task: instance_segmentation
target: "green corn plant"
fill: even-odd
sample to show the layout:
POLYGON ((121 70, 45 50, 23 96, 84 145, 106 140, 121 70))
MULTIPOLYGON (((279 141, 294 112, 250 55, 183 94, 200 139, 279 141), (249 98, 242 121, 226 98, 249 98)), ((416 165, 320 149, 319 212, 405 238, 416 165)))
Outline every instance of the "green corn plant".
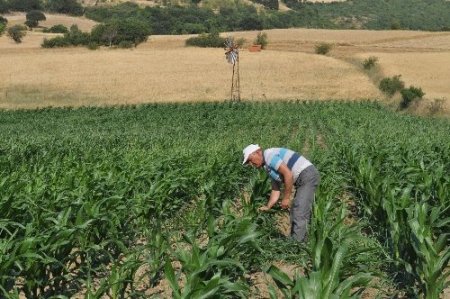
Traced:
POLYGON ((149 266, 147 271, 138 278, 138 281, 145 277, 145 276, 149 278, 150 286, 154 287, 158 283, 161 278, 164 271, 165 259, 166 255, 170 248, 168 243, 165 237, 159 232, 154 231, 150 231, 148 236, 146 239, 149 241, 143 246, 144 252, 143 259, 145 263, 149 266))
POLYGON ((193 298, 198 296, 202 298, 210 298, 218 294, 233 296, 238 296, 244 299, 248 288, 241 282, 232 280, 234 279, 224 273, 233 274, 238 268, 242 273, 245 269, 237 262, 231 259, 223 257, 224 251, 223 247, 212 246, 204 250, 200 249, 197 244, 193 243, 190 252, 184 251, 179 251, 177 257, 180 261, 182 265, 182 271, 186 276, 186 280, 182 291, 179 286, 172 267, 170 261, 167 261, 165 267, 165 274, 172 288, 174 298, 193 298))
POLYGON ((113 299, 126 298, 126 291, 133 292, 134 290, 133 286, 135 274, 139 267, 143 264, 140 260, 139 254, 131 254, 125 257, 124 257, 122 261, 113 265, 110 271, 109 277, 104 281, 107 285, 109 289, 108 293, 110 298, 113 299))
POLYGON ((231 282, 229 278, 225 276, 219 271, 213 274, 209 280, 198 276, 202 274, 197 271, 192 273, 186 277, 186 282, 182 290, 179 285, 173 268, 170 261, 166 261, 165 274, 172 289, 172 296, 177 299, 198 298, 234 298, 238 297, 243 298, 248 298, 245 296, 248 291, 248 287, 244 284, 239 282, 231 282))
MULTIPOLYGON (((344 265, 344 261, 347 256, 347 244, 340 245, 339 249, 332 251, 331 241, 327 239, 326 244, 328 255, 323 255, 323 264, 321 268, 310 272, 304 277, 297 274, 292 281, 288 275, 280 270, 272 264, 267 271, 272 277, 283 294, 284 298, 299 298, 322 299, 331 298, 335 299, 342 298, 360 298, 360 294, 364 288, 368 286, 374 276, 368 273, 358 273, 343 279, 342 274, 344 265)), ((274 291, 270 297, 274 298, 274 291)))
POLYGON ((450 286, 448 279, 450 276, 450 272, 447 268, 450 260, 450 247, 448 244, 450 233, 440 234, 437 238, 433 233, 433 225, 440 225, 438 216, 440 211, 439 208, 432 208, 426 203, 416 203, 410 210, 410 215, 409 226, 411 230, 411 242, 418 259, 415 264, 414 268, 410 270, 420 285, 420 289, 426 299, 438 299, 445 288, 450 286))

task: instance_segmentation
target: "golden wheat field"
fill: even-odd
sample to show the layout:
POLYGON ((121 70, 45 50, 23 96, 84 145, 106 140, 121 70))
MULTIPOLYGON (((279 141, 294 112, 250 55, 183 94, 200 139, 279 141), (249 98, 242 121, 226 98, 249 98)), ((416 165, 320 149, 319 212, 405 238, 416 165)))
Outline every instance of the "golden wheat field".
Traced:
MULTIPOLYGON (((43 49, 39 46, 44 38, 54 36, 40 32, 28 32, 22 44, 16 44, 6 36, 0 37, 0 108, 26 108, 48 106, 121 104, 169 101, 220 101, 230 98, 232 66, 227 64, 222 49, 202 49, 183 46, 188 36, 151 36, 148 41, 131 50, 103 48, 93 51, 82 48, 56 49, 43 49)), ((244 100, 285 99, 378 99, 383 98, 373 80, 362 68, 360 62, 365 58, 372 55, 379 57, 379 71, 384 75, 401 74, 407 84, 421 86, 429 98, 450 98, 450 67, 450 34, 412 31, 327 30, 312 29, 266 30, 269 40, 268 49, 258 53, 250 53, 245 48, 241 50, 241 93, 244 100), (322 42, 332 43, 334 47, 328 56, 314 54, 314 46, 322 42)), ((85 19, 67 17, 62 24, 78 24, 83 30, 89 30, 95 23, 85 19)), ((246 45, 251 44, 257 31, 223 33, 223 35, 246 39, 246 45)), ((54 23, 64 16, 48 15, 48 22, 54 23)), ((15 19, 18 23, 23 15, 15 14, 15 19)))
POLYGON ((450 99, 450 53, 433 53, 368 53, 362 57, 374 56, 378 57, 383 75, 388 76, 401 75, 406 85, 412 85, 421 87, 426 93, 427 98, 446 98, 450 99))
MULTIPOLYGON (((232 66, 226 63, 222 49, 179 48, 175 49, 138 49, 132 50, 116 50, 104 49, 93 51, 82 49, 47 50, 24 51, 20 53, 10 53, 0 56, 0 64, 4 66, 0 70, 1 108, 49 105, 74 105, 135 103, 168 101, 223 100, 229 98, 232 66), (30 94, 32 99, 19 103, 13 94, 19 91, 30 94), (51 95, 46 99, 45 94, 54 95, 60 92, 71 96, 56 100, 51 95), (37 91, 45 96, 37 100, 31 96, 37 91)), ((355 67, 329 57, 322 56, 318 57, 310 54, 286 52, 275 55, 269 51, 259 53, 242 52, 241 57, 241 75, 242 95, 244 99, 262 100, 267 99, 323 99, 374 98, 379 96, 378 91, 364 75, 359 72, 355 67), (359 82, 358 92, 349 87, 355 82, 359 82)))

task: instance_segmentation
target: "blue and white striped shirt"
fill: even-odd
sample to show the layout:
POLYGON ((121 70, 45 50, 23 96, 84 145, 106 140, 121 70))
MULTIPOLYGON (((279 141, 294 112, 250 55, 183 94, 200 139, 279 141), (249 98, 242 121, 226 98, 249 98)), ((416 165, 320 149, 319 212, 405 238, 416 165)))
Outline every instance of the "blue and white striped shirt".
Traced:
POLYGON ((283 161, 293 173, 293 179, 295 183, 300 173, 306 168, 313 164, 306 159, 306 158, 295 152, 286 148, 270 148, 265 150, 264 150, 263 154, 265 163, 264 168, 271 178, 273 180, 279 183, 283 182, 283 177, 278 171, 279 167, 283 161))

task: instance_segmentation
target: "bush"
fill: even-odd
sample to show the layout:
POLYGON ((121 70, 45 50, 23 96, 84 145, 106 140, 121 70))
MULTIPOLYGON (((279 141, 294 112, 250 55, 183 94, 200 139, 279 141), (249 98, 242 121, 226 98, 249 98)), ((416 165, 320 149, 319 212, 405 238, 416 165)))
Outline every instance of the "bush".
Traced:
POLYGON ((91 50, 95 50, 99 48, 99 45, 98 44, 94 42, 90 42, 87 46, 87 48, 91 50))
POLYGON ((48 29, 46 28, 42 31, 45 33, 68 33, 69 31, 67 27, 61 24, 57 24, 59 25, 55 25, 48 29))
POLYGON ((0 17, 0 36, 2 36, 2 35, 6 29, 6 27, 8 20, 5 18, 1 16, 0 17))
POLYGON ((378 58, 374 56, 371 56, 363 61, 363 65, 364 69, 369 70, 373 67, 375 66, 378 61, 378 58))
POLYGON ((259 45, 261 45, 261 48, 264 49, 267 47, 268 43, 268 38, 267 34, 263 32, 259 32, 257 35, 256 40, 255 38, 254 44, 259 45))
POLYGON ((236 41, 236 43, 240 48, 243 47, 246 42, 247 42, 245 38, 241 37, 243 38, 238 38, 236 41))
POLYGON ((207 47, 211 47, 224 48, 225 38, 220 37, 218 32, 212 32, 214 33, 206 34, 202 34, 197 37, 193 37, 186 40, 186 45, 188 46, 207 47))
POLYGON ((400 108, 403 109, 409 107, 412 102, 415 101, 421 100, 425 94, 422 90, 421 88, 417 88, 413 86, 411 86, 407 89, 403 89, 401 90, 402 100, 400 104, 400 108))
POLYGON ((332 44, 326 43, 321 43, 315 46, 315 53, 318 54, 325 55, 329 53, 333 46, 332 44))
POLYGON ((20 43, 22 42, 22 38, 26 35, 26 28, 22 25, 14 25, 8 29, 8 36, 13 39, 16 43, 20 43))
POLYGON ((0 23, 0 36, 2 36, 6 28, 6 25, 2 23, 0 23))
POLYGON ((392 97, 395 93, 404 89, 404 82, 400 79, 401 75, 397 75, 390 78, 386 78, 382 79, 379 85, 379 89, 384 93, 389 96, 392 97))
POLYGON ((68 40, 64 37, 62 37, 58 36, 50 39, 45 38, 42 44, 41 43, 41 47, 46 48, 65 47, 67 47, 71 45, 68 40))
POLYGON ((132 48, 134 45, 134 43, 130 41, 124 40, 122 41, 118 44, 119 49, 120 48, 132 48))
POLYGON ((57 37, 50 39, 44 39, 44 41, 41 45, 42 47, 47 48, 61 47, 76 46, 82 45, 87 46, 91 41, 89 33, 83 32, 79 29, 77 25, 72 25, 69 31, 63 35, 65 37, 57 37))
POLYGON ((70 28, 69 32, 64 35, 64 37, 68 40, 69 44, 76 46, 83 45, 88 45, 90 41, 90 34, 85 32, 83 32, 79 29, 77 25, 72 25, 70 28))

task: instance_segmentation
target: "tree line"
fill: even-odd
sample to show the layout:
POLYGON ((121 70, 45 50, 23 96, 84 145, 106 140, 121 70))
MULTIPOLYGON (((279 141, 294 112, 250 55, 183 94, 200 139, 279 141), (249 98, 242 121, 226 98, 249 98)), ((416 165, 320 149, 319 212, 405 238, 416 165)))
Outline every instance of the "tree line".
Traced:
POLYGON ((358 0, 329 3, 315 3, 298 0, 285 0, 285 2, 292 10, 285 12, 278 11, 278 1, 260 0, 253 0, 271 9, 258 11, 254 6, 239 2, 235 2, 231 5, 224 5, 215 10, 194 4, 185 6, 151 7, 141 7, 132 3, 126 3, 115 6, 92 7, 86 8, 86 17, 102 22, 114 19, 136 18, 148 24, 154 34, 190 34, 205 33, 217 31, 261 30, 265 29, 299 27, 312 28, 343 29, 394 29, 444 31, 450 31, 450 1, 440 0, 382 0, 378 1, 366 0, 358 0))
POLYGON ((84 14, 84 7, 79 3, 75 0, 44 0, 46 1, 38 0, 0 0, 0 13, 6 13, 10 11, 17 11, 28 12, 34 10, 44 10, 50 12, 66 14, 77 16, 80 16, 84 14))

